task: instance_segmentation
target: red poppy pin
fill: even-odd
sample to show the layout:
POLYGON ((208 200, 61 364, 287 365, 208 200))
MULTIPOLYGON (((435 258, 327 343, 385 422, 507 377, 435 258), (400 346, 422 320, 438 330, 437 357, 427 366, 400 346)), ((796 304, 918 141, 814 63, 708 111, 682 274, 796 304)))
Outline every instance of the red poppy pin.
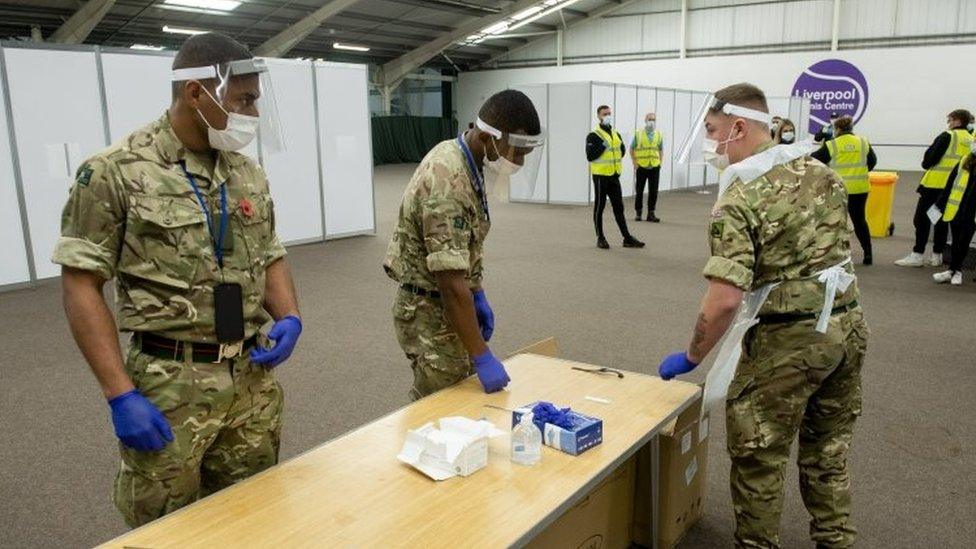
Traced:
POLYGON ((248 218, 252 217, 254 213, 254 208, 252 203, 246 198, 242 198, 239 202, 240 212, 241 210, 242 215, 248 218))

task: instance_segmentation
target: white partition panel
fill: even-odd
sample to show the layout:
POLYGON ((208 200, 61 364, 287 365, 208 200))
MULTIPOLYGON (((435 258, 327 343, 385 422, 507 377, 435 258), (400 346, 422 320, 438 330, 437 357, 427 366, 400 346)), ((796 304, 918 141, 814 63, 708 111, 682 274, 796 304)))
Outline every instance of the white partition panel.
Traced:
POLYGON ((624 197, 632 197, 635 193, 635 181, 634 166, 630 159, 630 147, 637 128, 643 128, 643 114, 639 123, 637 122, 636 97, 638 89, 634 86, 617 84, 615 88, 615 122, 627 149, 623 162, 621 178, 622 193, 624 197))
POLYGON ((24 240, 11 151, 9 124, 6 113, 4 89, 0 86, 0 237, 4 243, 4 258, 0 265, 0 286, 28 282, 30 278, 27 252, 24 240))
POLYGON ((264 168, 268 176, 276 214, 276 228, 279 238, 287 243, 308 241, 322 238, 325 234, 322 221, 322 191, 319 181, 319 169, 317 148, 316 121, 310 114, 316 110, 311 62, 307 61, 276 59, 266 59, 277 103, 285 146, 285 151, 270 153, 266 149, 262 155, 264 168))
POLYGON ((368 76, 366 65, 323 62, 315 62, 317 94, 325 217, 326 237, 375 232, 374 200, 372 174, 372 160, 367 82, 368 76))
POLYGON ((594 125, 595 115, 590 103, 590 83, 561 83, 549 85, 549 125, 548 130, 549 152, 549 203, 584 204, 589 201, 591 185, 585 151, 585 141, 587 135, 594 125))
MULTIPOLYGON (((511 177, 509 192, 510 200, 520 202, 538 202, 543 203, 547 202, 548 186, 548 144, 545 144, 541 152, 542 156, 538 173, 534 181, 528 181, 524 169, 511 177)), ((538 114, 542 128, 548 128, 548 85, 544 84, 536 85, 521 85, 512 87, 526 94, 533 103, 538 114)))
POLYGON ((657 98, 657 90, 654 88, 639 87, 637 90, 636 105, 637 103, 637 127, 640 127, 643 122, 645 115, 650 112, 657 114, 657 108, 656 104, 657 98))
MULTIPOLYGON (((691 124, 690 120, 693 115, 691 113, 692 93, 684 91, 675 91, 674 116, 674 140, 678 143, 683 143, 690 134, 691 124)), ((690 183, 689 178, 690 169, 688 164, 673 164, 672 173, 672 189, 684 189, 688 188, 690 183)), ((671 150, 676 151, 675 147, 671 150)))
POLYGON ((779 116, 782 118, 790 118, 790 97, 781 97, 767 96, 767 104, 770 116, 779 116))
POLYGON ((172 56, 119 53, 102 53, 101 58, 109 125, 109 141, 113 143, 160 117, 169 106, 172 99, 170 73, 173 60, 172 56))
MULTIPOLYGON (((699 187, 707 184, 706 175, 706 165, 701 158, 701 145, 702 134, 700 131, 689 160, 689 187, 699 187)), ((697 122, 696 117, 710 94, 703 92, 694 92, 691 97, 691 106, 689 120, 689 131, 695 130, 694 126, 697 122)))
POLYGON ((107 146, 94 51, 60 51, 56 50, 7 48, 5 53, 12 111, 35 266, 38 279, 59 275, 60 269, 49 260, 60 232, 60 215, 76 170, 84 159, 107 146))
POLYGON ((664 145, 662 153, 662 162, 659 190, 669 190, 673 188, 672 172, 674 167, 673 156, 676 147, 675 143, 678 138, 675 134, 674 103, 675 91, 666 89, 656 89, 656 103, 657 125, 662 134, 664 145))

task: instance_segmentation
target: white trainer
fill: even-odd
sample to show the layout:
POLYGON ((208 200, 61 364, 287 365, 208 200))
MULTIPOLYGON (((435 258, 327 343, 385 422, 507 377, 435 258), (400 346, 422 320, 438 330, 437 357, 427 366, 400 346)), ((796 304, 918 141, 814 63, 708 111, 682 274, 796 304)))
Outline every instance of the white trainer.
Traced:
POLYGON ((927 262, 927 266, 938 267, 943 265, 943 255, 940 253, 933 253, 929 258, 927 262))
POLYGON ((954 278, 955 274, 952 270, 948 270, 939 272, 932 275, 934 281, 938 284, 943 284, 948 282, 954 278))
POLYGON ((951 285, 955 285, 957 286, 962 285, 963 281, 962 273, 961 271, 957 271, 953 273, 951 280, 951 285))
POLYGON ((910 254, 901 259, 895 261, 894 263, 899 266, 908 267, 922 267, 925 262, 922 254, 914 252, 911 252, 910 254))

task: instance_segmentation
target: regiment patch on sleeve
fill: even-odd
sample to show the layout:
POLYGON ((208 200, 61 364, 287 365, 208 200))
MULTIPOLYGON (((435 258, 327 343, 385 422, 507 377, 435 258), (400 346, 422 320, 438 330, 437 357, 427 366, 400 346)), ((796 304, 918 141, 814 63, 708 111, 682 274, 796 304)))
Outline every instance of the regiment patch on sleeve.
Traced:
POLYGON ((466 227, 467 223, 465 219, 461 216, 455 216, 453 219, 453 225, 455 229, 462 230, 466 227))
POLYGON ((92 167, 88 164, 84 164, 78 171, 76 175, 76 180, 77 184, 83 187, 87 187, 89 184, 94 171, 92 167))
POLYGON ((716 220, 711 223, 710 228, 710 236, 713 238, 721 238, 723 233, 724 225, 724 221, 720 220, 716 220))

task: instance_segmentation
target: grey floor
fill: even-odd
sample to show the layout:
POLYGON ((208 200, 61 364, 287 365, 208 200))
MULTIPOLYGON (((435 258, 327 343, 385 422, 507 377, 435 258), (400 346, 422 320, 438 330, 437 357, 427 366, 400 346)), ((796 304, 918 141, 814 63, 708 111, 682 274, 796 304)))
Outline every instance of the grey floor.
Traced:
MULTIPOLYGON (((902 269, 890 264, 908 250, 916 175, 905 174, 896 199, 896 236, 875 242, 875 267, 857 269, 872 333, 864 381, 864 415, 857 428, 851 460, 854 474, 855 513, 863 547, 972 547, 976 538, 976 397, 976 285, 969 274, 963 288, 933 285, 930 269, 902 269)), ((642 250, 622 249, 608 211, 609 252, 595 249, 589 208, 506 204, 495 205, 487 252, 486 288, 498 316, 493 348, 503 355, 526 343, 554 334, 567 358, 648 373, 655 372, 660 356, 686 346, 705 284, 699 273, 707 256, 705 223, 715 194, 671 193, 660 198, 661 225, 629 223, 649 247, 642 250)), ((59 285, 49 282, 35 288, 0 294, 0 330, 4 344, 0 367, 0 547, 87 547, 126 530, 109 498, 116 463, 115 443, 107 407, 72 341, 61 310, 59 285)), ((393 337, 389 310, 394 287, 379 268, 400 195, 414 166, 386 166, 376 169, 378 235, 292 248, 290 255, 307 327, 294 357, 277 371, 287 393, 282 457, 286 459, 406 404, 411 375, 393 337)), ((712 431, 706 515, 681 547, 728 546, 733 525, 727 486, 728 466, 722 421, 715 421, 712 431)), ((785 547, 808 547, 806 516, 797 491, 795 466, 789 467, 782 535, 785 547)))

